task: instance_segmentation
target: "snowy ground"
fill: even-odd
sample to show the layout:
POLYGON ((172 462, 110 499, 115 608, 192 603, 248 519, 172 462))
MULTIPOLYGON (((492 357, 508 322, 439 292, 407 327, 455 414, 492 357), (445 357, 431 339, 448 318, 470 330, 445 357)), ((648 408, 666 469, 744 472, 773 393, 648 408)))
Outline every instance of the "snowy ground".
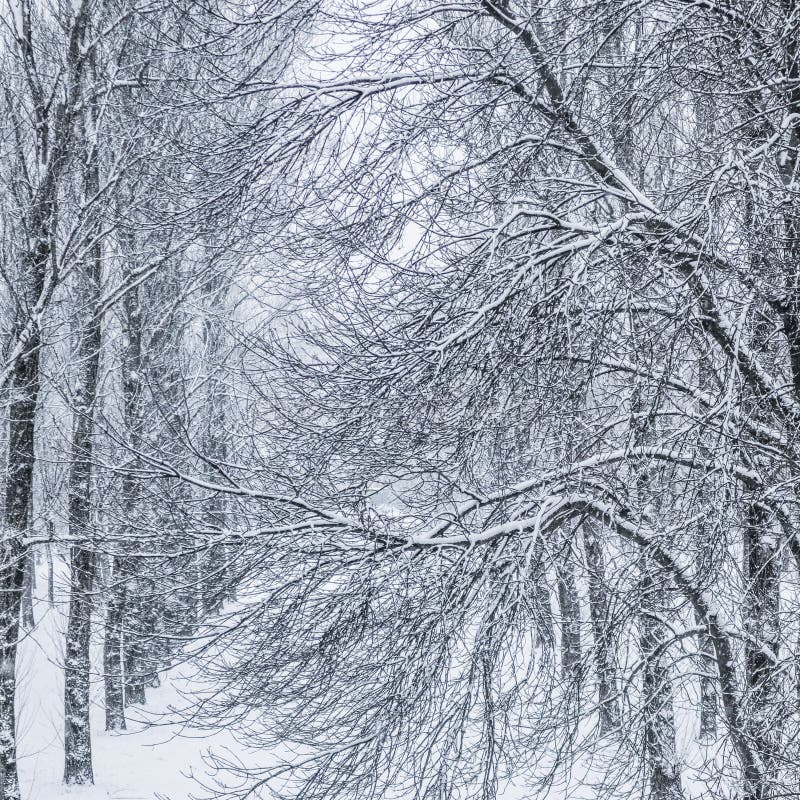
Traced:
MULTIPOLYGON (((97 675, 93 687, 92 724, 95 783, 93 787, 62 787, 63 755, 63 660, 65 619, 63 601, 51 607, 43 596, 46 592, 46 577, 40 572, 35 608, 36 629, 26 633, 20 648, 18 670, 20 697, 18 704, 19 764, 23 800, 107 800, 151 800, 158 797, 186 800, 193 794, 203 795, 190 773, 207 780, 209 774, 202 757, 209 747, 230 747, 234 752, 241 751, 225 732, 210 735, 182 727, 169 709, 186 704, 177 689, 184 686, 179 673, 164 676, 162 688, 148 690, 148 702, 145 708, 130 708, 129 732, 108 734, 104 730, 104 711, 102 707, 102 682, 97 675)), ((56 580, 56 598, 63 598, 63 568, 60 564, 56 580)), ((95 665, 100 654, 97 648, 94 654, 95 665)))
MULTIPOLYGON (((147 706, 128 708, 129 731, 111 734, 104 731, 103 684, 98 668, 101 662, 100 631, 96 629, 93 659, 95 670, 91 713, 95 786, 66 788, 62 784, 63 758, 63 664, 65 619, 65 564, 56 561, 56 604, 47 603, 45 569, 39 570, 34 611, 37 624, 33 632, 25 632, 19 651, 18 672, 19 689, 18 712, 19 759, 22 800, 189 800, 193 797, 208 797, 201 784, 213 784, 213 777, 203 758, 211 747, 251 764, 260 762, 264 754, 249 752, 226 731, 211 733, 183 726, 173 708, 185 708, 191 697, 192 681, 182 677, 192 672, 190 666, 178 667, 162 677, 162 687, 148 690, 147 706)), ((695 783, 689 764, 706 765, 698 771, 721 775, 725 759, 716 747, 700 746, 696 740, 696 721, 690 710, 697 707, 697 698, 678 707, 679 748, 685 764, 684 783, 689 798, 701 798, 702 786, 695 783)), ((599 758, 581 768, 574 767, 563 775, 561 784, 550 793, 551 800, 580 800, 596 796, 590 786, 598 777, 599 758)), ((507 786, 501 793, 505 800, 517 800, 531 795, 523 788, 507 786)), ((620 757, 613 745, 606 756, 620 757)))

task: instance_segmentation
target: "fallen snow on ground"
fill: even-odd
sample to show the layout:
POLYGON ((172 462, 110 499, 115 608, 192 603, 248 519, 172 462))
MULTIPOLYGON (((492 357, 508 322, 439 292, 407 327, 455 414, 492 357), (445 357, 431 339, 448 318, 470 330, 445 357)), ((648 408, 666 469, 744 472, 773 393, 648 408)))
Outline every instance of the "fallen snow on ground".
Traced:
MULTIPOLYGON (((98 668, 101 655, 99 644, 95 645, 91 716, 95 786, 67 787, 62 786, 63 763, 63 672, 64 634, 66 623, 63 584, 65 577, 63 565, 57 562, 56 602, 52 607, 42 595, 46 594, 44 574, 37 582, 38 588, 34 610, 37 625, 32 632, 24 631, 20 648, 17 674, 20 686, 18 704, 19 770, 23 800, 152 800, 161 796, 173 800, 187 800, 193 795, 202 796, 203 792, 193 776, 208 782, 210 774, 202 758, 211 746, 241 752, 232 737, 223 731, 209 735, 205 732, 182 726, 171 709, 185 707, 187 701, 180 693, 188 688, 180 667, 162 677, 162 687, 148 690, 148 706, 128 708, 128 732, 108 733, 104 731, 103 684, 98 668)), ((94 640, 99 643, 102 636, 96 621, 94 640)))
MULTIPOLYGON (((206 731, 183 724, 180 710, 191 708, 192 700, 202 687, 190 664, 177 666, 162 676, 162 686, 148 690, 148 705, 128 708, 128 731, 108 734, 104 729, 101 622, 95 619, 92 659, 94 666, 91 715, 95 785, 87 787, 63 787, 63 663, 66 621, 66 568, 62 561, 56 560, 55 604, 46 601, 46 578, 43 572, 38 576, 34 631, 25 631, 20 647, 17 673, 19 684, 18 715, 19 761, 23 800, 188 800, 210 796, 203 786, 214 785, 215 777, 203 758, 210 749, 253 766, 261 763, 265 755, 236 742, 231 731, 206 731)), ((696 720, 691 710, 697 707, 697 698, 677 705, 679 751, 685 763, 684 782, 688 798, 701 798, 703 789, 690 765, 694 763, 697 770, 719 776, 723 773, 727 758, 717 746, 701 746, 696 739, 696 720)), ((625 759, 611 740, 606 746, 598 745, 594 757, 559 772, 559 779, 548 796, 553 800, 586 800, 597 796, 591 784, 604 778, 603 761, 625 759)), ((507 785, 500 793, 504 800, 520 800, 531 795, 527 788, 507 785)))

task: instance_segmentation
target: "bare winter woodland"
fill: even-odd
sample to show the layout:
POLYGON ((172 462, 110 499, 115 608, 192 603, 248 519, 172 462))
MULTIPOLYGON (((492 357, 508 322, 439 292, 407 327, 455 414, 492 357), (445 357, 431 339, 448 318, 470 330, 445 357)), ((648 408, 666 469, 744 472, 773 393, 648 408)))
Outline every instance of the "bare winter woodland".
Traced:
POLYGON ((76 798, 105 768, 91 752, 103 725, 89 724, 98 691, 108 732, 119 732, 173 669, 192 664, 192 701, 182 712, 194 733, 232 732, 247 749, 208 755, 217 777, 185 791, 226 800, 426 800, 607 798, 779 800, 800 794, 800 0, 3 0, 0 9, 0 446, 0 800, 34 800, 16 766, 24 647, 51 604, 65 613, 62 640, 48 657, 63 671, 63 691, 47 697, 63 724, 63 781, 76 798))

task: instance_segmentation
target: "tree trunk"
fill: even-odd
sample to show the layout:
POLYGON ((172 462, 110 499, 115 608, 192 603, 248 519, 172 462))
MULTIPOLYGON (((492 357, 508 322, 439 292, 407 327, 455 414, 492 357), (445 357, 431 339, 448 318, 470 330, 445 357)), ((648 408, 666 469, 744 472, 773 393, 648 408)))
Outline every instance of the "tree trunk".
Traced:
MULTIPOLYGON (((653 562, 651 554, 646 550, 640 555, 639 646, 643 663, 642 694, 642 708, 644 727, 644 752, 649 774, 649 796, 651 800, 680 800, 683 796, 681 785, 681 774, 676 755, 676 737, 671 677, 663 649, 667 638, 667 630, 661 616, 670 609, 662 600, 668 583, 659 577, 658 564, 653 562)), ((657 387, 636 384, 631 397, 631 431, 633 443, 637 446, 642 446, 652 439, 660 397, 657 387)), ((652 480, 649 464, 643 462, 636 465, 638 469, 633 495, 637 507, 644 508, 653 501, 652 480)), ((632 324, 631 329, 635 336, 636 326, 632 324)))
POLYGON ((65 675, 65 752, 64 783, 69 784, 84 784, 93 782, 90 724, 90 654, 89 650, 91 633, 92 593, 95 567, 95 555, 91 549, 80 547, 71 547, 71 590, 66 652, 65 675))
POLYGON ((534 544, 529 577, 531 589, 531 598, 535 627, 535 640, 544 661, 552 662, 555 644, 554 621, 550 591, 545 566, 542 561, 544 552, 544 545, 541 537, 537 537, 534 544))
POLYGON ((537 641, 543 653, 548 652, 552 660, 555 640, 552 608, 550 591, 543 573, 535 577, 534 589, 537 614, 537 641))
POLYGON ((655 579, 656 569, 650 562, 650 557, 646 553, 642 555, 641 582, 640 646, 644 663, 642 693, 645 733, 645 750, 650 776, 650 800, 679 800, 683 797, 680 774, 676 755, 675 724, 671 681, 668 668, 664 662, 661 650, 666 638, 664 626, 657 618, 662 606, 657 599, 658 594, 663 593, 663 584, 655 579))
POLYGON ((570 561, 557 565, 557 581, 561 628, 561 656, 562 676, 568 685, 573 685, 579 681, 581 673, 581 649, 580 606, 575 578, 574 566, 570 561))
POLYGON ((35 621, 33 609, 33 594, 35 590, 35 563, 33 551, 29 549, 25 561, 25 568, 22 603, 22 623, 25 628, 32 630, 35 626, 35 621))
POLYGON ((146 692, 145 688, 148 674, 146 650, 144 640, 145 632, 142 628, 141 622, 144 611, 143 605, 137 601, 132 601, 129 592, 123 622, 123 649, 125 681, 125 705, 144 704, 146 700, 146 692))
MULTIPOLYGON (((51 607, 55 605, 54 578, 54 562, 51 542, 47 542, 45 546, 46 548, 47 572, 47 591, 48 603, 51 607)), ((48 531, 48 538, 52 541, 54 537, 54 522, 49 519, 47 523, 48 531)))
POLYGON ((16 360, 11 379, 8 465, 6 479, 3 544, 0 568, 0 630, 2 637, 0 644, 0 709, 0 800, 20 800, 16 755, 15 699, 15 675, 18 633, 27 548, 23 540, 29 529, 33 479, 35 418, 39 391, 39 340, 38 329, 34 325, 24 354, 16 360))
POLYGON ((598 690, 599 722, 601 735, 619 728, 620 718, 617 696, 616 675, 616 667, 609 634, 612 628, 612 623, 608 618, 609 606, 605 588, 605 567, 602 547, 592 523, 586 521, 582 527, 587 566, 588 580, 589 606, 594 644, 594 658, 598 690))
MULTIPOLYGON (((20 794, 17 771, 14 698, 17 642, 27 547, 24 540, 30 529, 35 455, 35 421, 40 385, 41 315, 49 297, 46 277, 49 273, 60 183, 71 156, 74 112, 79 106, 86 51, 83 47, 90 3, 82 2, 75 7, 67 34, 65 95, 59 101, 53 114, 49 102, 45 105, 35 88, 31 91, 37 138, 35 143, 40 160, 39 181, 33 189, 24 224, 26 249, 13 292, 18 304, 12 339, 20 346, 11 366, 8 384, 9 433, 3 523, 2 560, 0 564, 0 634, 2 638, 0 660, 0 800, 19 800, 20 794)), ((21 22, 19 44, 24 53, 32 53, 30 6, 24 3, 20 8, 21 22)), ((35 75, 35 65, 28 59, 28 67, 35 75)))
MULTIPOLYGON (((65 675, 65 754, 64 783, 69 784, 93 783, 90 722, 90 649, 92 606, 96 559, 92 545, 92 459, 94 428, 93 414, 96 403, 101 344, 101 316, 97 314, 102 276, 102 245, 91 225, 86 235, 93 238, 86 264, 84 291, 76 293, 81 313, 86 315, 87 321, 79 330, 76 352, 77 375, 74 399, 74 415, 71 466, 68 489, 70 540, 82 542, 71 547, 70 574, 70 607, 67 633, 65 675)), ((92 198, 99 190, 99 172, 95 147, 92 142, 94 123, 90 107, 84 119, 84 131, 87 154, 84 181, 85 198, 92 198)))
POLYGON ((122 646, 123 668, 125 679, 125 705, 146 703, 147 661, 146 644, 145 593, 135 560, 130 557, 126 561, 126 578, 125 603, 122 622, 122 646))
MULTIPOLYGON (((715 677, 710 672, 715 660, 715 650, 712 638, 707 632, 698 634, 699 703, 699 737, 702 742, 715 739, 717 735, 717 725, 718 703, 715 677)), ((711 562, 711 556, 708 535, 705 525, 700 525, 698 531, 698 547, 701 555, 696 568, 697 574, 702 574, 711 562)), ((700 618, 696 617, 699 626, 703 622, 700 618)))
MULTIPOLYGON (((136 566, 133 556, 123 550, 114 556, 110 596, 106 612, 104 654, 106 730, 125 730, 125 709, 129 702, 144 703, 144 685, 138 682, 137 647, 137 615, 142 612, 133 599, 136 595, 134 588, 136 566)), ((122 380, 125 428, 134 447, 139 445, 139 418, 142 393, 143 358, 142 349, 142 322, 139 292, 138 288, 126 293, 122 300, 125 334, 127 339, 122 367, 122 380)), ((122 479, 121 500, 124 519, 133 520, 135 512, 135 486, 133 477, 126 473, 122 479)), ((125 248, 123 268, 125 278, 129 279, 135 269, 136 245, 132 234, 122 240, 125 248)), ((121 539, 126 542, 129 538, 123 530, 121 539)))
POLYGON ((104 653, 105 713, 107 731, 126 730, 125 712, 125 694, 124 690, 125 680, 123 666, 123 614, 125 606, 125 583, 123 575, 123 559, 118 556, 114 558, 110 583, 110 595, 107 605, 105 626, 104 653))
POLYGON ((717 735, 717 697, 715 679, 709 673, 710 665, 714 663, 715 651, 712 639, 708 634, 703 633, 699 635, 700 697, 699 734, 700 740, 713 740, 717 735))
MULTIPOLYGON (((712 740, 717 737, 717 710, 718 704, 715 678, 709 672, 715 660, 715 650, 712 638, 707 632, 698 634, 699 703, 699 737, 701 741, 712 740)), ((712 532, 708 528, 706 520, 702 519, 697 528, 696 537, 697 560, 695 570, 698 575, 706 575, 714 560, 712 532)), ((713 366, 707 354, 700 353, 698 364, 698 384, 703 392, 713 392, 713 366)), ((703 508, 709 506, 710 502, 704 483, 701 481, 695 500, 698 507, 703 508)), ((706 102, 698 103, 702 116, 711 110, 706 108, 706 102)), ((713 458, 713 454, 702 448, 703 455, 707 458, 713 458)), ((705 125, 713 125, 713 121, 709 119, 705 125)), ((702 409, 698 406, 698 412, 702 414, 702 409)), ((703 621, 696 617, 698 624, 703 621)))
MULTIPOLYGON (((224 330, 219 319, 226 302, 227 287, 223 274, 212 273, 213 277, 208 288, 211 305, 207 310, 203 328, 208 374, 206 405, 205 455, 209 463, 211 480, 218 476, 214 466, 227 462, 228 448, 225 433, 228 400, 228 388, 226 382, 219 372, 224 366, 224 330)), ((205 555, 203 568, 202 603, 203 610, 208 613, 216 613, 221 607, 222 603, 229 595, 230 571, 227 565, 228 553, 225 545, 212 545, 205 555)), ((223 532, 226 522, 226 496, 217 492, 208 499, 205 511, 205 517, 208 527, 223 532)))
POLYGON ((746 723, 749 733, 761 756, 767 777, 774 768, 780 745, 780 735, 778 707, 780 686, 776 666, 779 650, 779 602, 781 571, 780 539, 770 528, 765 512, 760 506, 753 505, 750 509, 745 523, 744 550, 747 585, 743 610, 745 631, 747 635, 745 643, 745 667, 748 693, 746 723))

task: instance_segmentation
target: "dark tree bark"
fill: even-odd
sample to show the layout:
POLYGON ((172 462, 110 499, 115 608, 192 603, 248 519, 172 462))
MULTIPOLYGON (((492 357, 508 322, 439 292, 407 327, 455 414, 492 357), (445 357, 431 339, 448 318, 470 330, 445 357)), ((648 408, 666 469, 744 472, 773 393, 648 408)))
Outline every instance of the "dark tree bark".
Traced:
MULTIPOLYGON (((717 735, 718 702, 716 681, 711 673, 715 656, 714 644, 711 637, 707 632, 699 633, 697 643, 699 655, 698 661, 700 702, 699 713, 699 740, 713 740, 717 735)), ((695 570, 700 575, 707 574, 714 560, 712 533, 705 519, 698 524, 696 545, 698 556, 695 570)), ((707 354, 700 353, 698 363, 698 384, 704 392, 713 392, 713 366, 707 354)), ((695 500, 699 508, 705 508, 709 502, 704 484, 701 482, 695 500)), ((712 109, 706 109, 706 102, 698 102, 699 120, 708 120, 703 124, 708 127, 713 126, 713 121, 707 118, 712 109)), ((704 448, 703 454, 711 457, 710 453, 704 448)), ((702 621, 696 616, 699 625, 702 621)))
MULTIPOLYGON (((650 552, 646 550, 641 554, 639 589, 639 644, 643 665, 642 690, 642 710, 644 725, 644 747, 649 776, 649 795, 652 800, 682 800, 681 772, 676 753, 676 735, 671 676, 664 649, 668 633, 662 619, 669 606, 663 599, 668 586, 650 552)), ((631 397, 631 435, 636 446, 643 446, 653 437, 655 416, 659 401, 657 390, 644 391, 642 386, 636 385, 631 397)), ((634 496, 637 506, 643 507, 653 495, 650 467, 647 463, 637 463, 634 496)), ((632 334, 636 335, 637 317, 632 314, 632 334)))
POLYGON ((779 650, 779 624, 781 565, 780 537, 772 531, 764 509, 754 504, 749 510, 745 523, 744 552, 747 583, 743 613, 744 629, 747 635, 745 643, 745 668, 748 691, 747 706, 747 722, 748 732, 760 753, 767 773, 773 768, 780 746, 780 720, 777 711, 779 703, 779 675, 776 667, 779 650))
POLYGON ((0 633, 2 640, 0 658, 0 769, 2 777, 0 800, 19 800, 20 794, 17 770, 14 699, 17 642, 27 547, 23 541, 30 528, 30 511, 33 495, 35 422, 40 386, 41 315, 54 288, 54 282, 48 279, 60 184, 72 156, 74 114, 79 105, 83 71, 88 51, 83 44, 88 21, 89 3, 85 0, 75 8, 67 33, 66 64, 63 90, 52 94, 61 98, 57 105, 47 101, 34 56, 30 3, 20 4, 20 34, 18 44, 31 96, 36 128, 36 152, 41 164, 41 180, 31 191, 25 222, 26 247, 19 269, 17 296, 20 300, 11 341, 16 344, 9 377, 9 432, 3 527, 4 537, 0 570, 0 633))
POLYGON ((700 670, 700 702, 699 725, 699 736, 701 740, 711 740, 717 737, 717 697, 715 680, 709 672, 715 656, 713 641, 707 633, 699 634, 700 670))
POLYGON ((6 480, 3 547, 0 568, 0 664, 0 768, 2 782, 0 792, 1 800, 20 800, 16 753, 15 701, 16 684, 15 673, 20 610, 27 552, 23 539, 29 527, 29 512, 32 489, 34 457, 34 426, 39 387, 39 359, 38 336, 34 336, 23 356, 18 359, 14 367, 11 384, 14 399, 10 407, 9 459, 6 480))
MULTIPOLYGON (((717 735, 717 727, 718 705, 716 680, 711 673, 715 657, 715 651, 713 641, 708 632, 698 634, 698 656, 700 704, 699 711, 699 740, 713 740, 717 735)), ((709 534, 704 524, 699 526, 698 533, 698 546, 701 554, 697 570, 701 575, 711 561, 711 548, 708 538, 709 534)), ((696 616, 698 624, 703 622, 696 616)))
MULTIPOLYGON (((225 434, 228 398, 228 390, 224 377, 217 373, 224 365, 224 331, 219 317, 226 301, 227 287, 224 274, 212 273, 213 277, 209 283, 208 294, 211 301, 207 310, 203 330, 206 362, 209 373, 205 406, 205 423, 204 448, 211 479, 215 481, 219 476, 215 466, 225 464, 228 456, 228 445, 225 434)), ((212 545, 201 559, 201 606, 206 613, 215 613, 220 609, 223 601, 230 596, 229 553, 225 545, 212 545)), ((206 524, 212 529, 223 531, 226 520, 226 497, 219 492, 208 498, 205 511, 206 524)))
POLYGON ((600 734, 605 734, 618 728, 620 720, 616 681, 616 666, 610 633, 612 625, 609 615, 609 604, 605 587, 605 564, 602 547, 592 523, 586 522, 582 527, 587 566, 589 602, 589 607, 594 644, 594 660, 597 679, 600 734))
POLYGON ((557 565, 557 581, 561 628, 561 657, 562 675, 564 680, 574 685, 580 679, 581 671, 581 648, 580 605, 575 577, 574 565, 566 559, 562 564, 557 565))
POLYGON ((544 576, 540 574, 535 576, 534 588, 537 616, 537 642, 544 652, 553 653, 555 639, 552 608, 550 591, 544 576))
POLYGON ((542 562, 544 550, 543 540, 540 536, 535 541, 530 573, 531 600, 536 631, 536 643, 541 651, 542 657, 548 660, 552 660, 555 646, 555 629, 550 590, 548 583, 545 566, 542 562))
MULTIPOLYGON (((17 643, 27 549, 23 539, 29 530, 33 488, 35 421, 40 386, 39 361, 41 340, 38 320, 21 308, 12 340, 24 342, 21 354, 15 359, 9 383, 9 432, 4 515, 4 535, 0 573, 0 629, 2 636, 0 659, 0 769, 2 773, 2 800, 20 800, 16 758, 15 701, 16 682, 15 678, 17 643)), ((36 210, 34 217, 37 244, 23 266, 24 280, 31 285, 26 293, 33 303, 44 292, 45 272, 50 255, 50 231, 55 215, 54 187, 50 188, 36 210)))
MULTIPOLYGON (((54 569, 52 549, 52 545, 49 541, 46 545, 47 573, 47 591, 48 602, 51 607, 55 604, 54 589, 54 569)), ((54 537, 54 524, 52 520, 48 520, 48 536, 51 541, 54 537)))
POLYGON ((65 751, 64 782, 68 784, 84 784, 93 782, 93 776, 90 724, 90 656, 89 649, 91 634, 92 595, 95 567, 95 554, 91 549, 82 547, 71 547, 71 591, 67 638, 65 670, 65 751))
POLYGON ((649 554, 645 553, 642 557, 640 588, 641 605, 640 626, 640 647, 644 661, 643 678, 643 710, 645 726, 645 751, 650 773, 650 800, 679 800, 683 798, 680 772, 676 755, 675 724, 671 680, 662 650, 665 639, 664 625, 658 617, 663 606, 659 601, 659 594, 663 592, 663 583, 654 577, 659 573, 651 561, 649 554))
POLYGON ((104 666, 105 710, 105 726, 107 731, 126 730, 123 658, 123 614, 125 606, 124 558, 117 556, 113 561, 110 579, 109 597, 106 610, 103 662, 104 666))
MULTIPOLYGON (((91 622, 96 558, 92 547, 91 492, 92 485, 93 413, 96 404, 101 341, 101 317, 96 313, 100 290, 102 263, 101 244, 96 240, 92 246, 85 277, 84 310, 90 321, 80 331, 76 356, 79 373, 76 383, 71 469, 69 479, 69 524, 70 540, 84 542, 71 548, 70 571, 70 606, 67 633, 65 675, 65 757, 64 782, 68 784, 93 783, 90 723, 90 656, 91 622)), ((86 197, 91 197, 98 191, 99 181, 95 154, 90 153, 87 159, 86 197)))
MULTIPOLYGON (((134 556, 127 552, 123 543, 123 550, 115 555, 112 570, 110 596, 106 612, 104 649, 106 730, 125 730, 125 708, 128 703, 143 703, 145 692, 138 655, 139 647, 137 643, 140 610, 135 599, 136 565, 134 556)), ((139 418, 143 387, 142 324, 139 289, 125 293, 122 305, 126 344, 122 367, 123 401, 125 426, 134 447, 139 445, 139 418)), ((122 479, 121 499, 124 518, 132 520, 135 513, 135 485, 132 476, 125 474, 122 479)), ((126 244, 125 278, 129 278, 135 266, 136 245, 131 234, 126 244)), ((130 540, 123 530, 122 542, 130 540)))
POLYGON ((35 559, 33 550, 29 549, 25 561, 25 570, 22 603, 22 622, 23 626, 30 630, 35 627, 35 621, 33 609, 33 594, 35 590, 35 559))
POLYGON ((146 631, 143 623, 145 610, 144 605, 135 589, 137 585, 135 577, 129 584, 129 588, 126 594, 126 603, 122 633, 125 683, 125 705, 144 704, 146 700, 146 685, 149 672, 147 658, 147 651, 145 641, 146 631))

